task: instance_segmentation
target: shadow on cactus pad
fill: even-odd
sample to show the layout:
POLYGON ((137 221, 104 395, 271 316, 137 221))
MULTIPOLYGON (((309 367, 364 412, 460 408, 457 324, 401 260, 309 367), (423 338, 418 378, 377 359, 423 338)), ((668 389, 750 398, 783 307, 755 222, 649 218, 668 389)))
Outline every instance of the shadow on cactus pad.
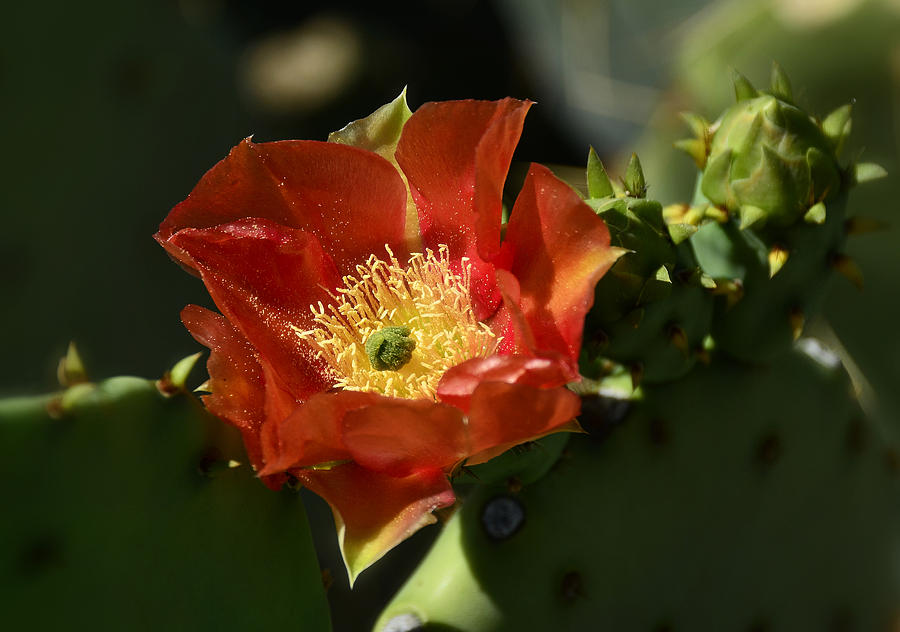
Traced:
POLYGON ((153 381, 121 376, 97 384, 79 383, 58 396, 0 400, 0 495, 4 500, 4 520, 0 521, 0 580, 4 597, 3 620, 10 629, 160 630, 164 629, 227 630, 277 629, 330 630, 329 614, 303 508, 296 493, 270 491, 244 466, 229 465, 231 437, 222 437, 223 424, 211 419, 194 398, 183 392, 164 397, 153 381))
POLYGON ((897 501, 900 469, 895 449, 874 422, 867 421, 853 397, 847 375, 830 356, 794 350, 770 368, 750 368, 717 356, 711 365, 698 367, 678 383, 647 386, 624 422, 600 442, 574 435, 558 463, 544 478, 514 494, 502 487, 485 486, 470 496, 444 530, 427 558, 385 611, 376 631, 385 632, 391 618, 411 612, 429 629, 443 624, 471 632, 533 630, 699 631, 748 630, 887 630, 897 611, 900 516, 897 501))

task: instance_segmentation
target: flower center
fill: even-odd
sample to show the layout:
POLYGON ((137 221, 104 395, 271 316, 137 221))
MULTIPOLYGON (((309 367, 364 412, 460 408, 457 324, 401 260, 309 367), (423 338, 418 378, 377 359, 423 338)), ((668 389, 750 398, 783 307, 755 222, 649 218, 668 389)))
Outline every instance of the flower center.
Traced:
POLYGON ((372 333, 368 338, 365 345, 366 353, 373 369, 381 371, 388 370, 396 371, 408 363, 416 346, 416 341, 410 338, 410 329, 406 327, 399 327, 391 326, 372 333))
POLYGON ((435 399, 437 385, 445 370, 471 358, 488 356, 495 352, 500 340, 489 328, 474 317, 469 290, 471 265, 463 258, 460 275, 451 271, 448 246, 440 245, 437 252, 412 253, 406 266, 401 265, 387 245, 387 262, 371 254, 365 264, 356 267, 357 276, 343 277, 343 286, 331 294, 332 302, 328 305, 311 306, 315 328, 305 331, 294 328, 299 338, 311 347, 328 365, 336 388, 375 392, 394 397, 435 399))

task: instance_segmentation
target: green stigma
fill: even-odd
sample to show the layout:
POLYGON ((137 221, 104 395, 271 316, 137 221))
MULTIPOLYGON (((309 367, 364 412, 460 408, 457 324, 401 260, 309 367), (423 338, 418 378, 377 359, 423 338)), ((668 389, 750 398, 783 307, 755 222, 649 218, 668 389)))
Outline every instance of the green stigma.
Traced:
POLYGON ((409 327, 391 326, 382 329, 370 335, 365 344, 365 349, 372 368, 379 371, 390 370, 395 371, 406 365, 410 361, 412 353, 416 346, 416 342, 409 337, 410 331, 409 327))

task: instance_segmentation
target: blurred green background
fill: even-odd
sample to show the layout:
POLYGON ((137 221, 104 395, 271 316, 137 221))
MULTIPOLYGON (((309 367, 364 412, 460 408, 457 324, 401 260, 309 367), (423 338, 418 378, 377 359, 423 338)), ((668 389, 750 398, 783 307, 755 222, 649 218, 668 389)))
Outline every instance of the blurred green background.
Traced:
MULTIPOLYGON (((900 3, 896 0, 665 1, 661 0, 429 0, 408 3, 256 2, 233 0, 98 0, 92 3, 14 3, 4 8, 6 30, 0 46, 0 110, 7 147, 2 159, 2 229, 0 233, 0 358, 0 394, 38 393, 54 389, 56 363, 70 340, 76 340, 93 378, 121 374, 157 376, 179 358, 200 349, 179 323, 179 310, 189 302, 211 306, 201 284, 174 265, 150 237, 169 209, 185 197, 199 177, 241 139, 252 134, 259 141, 293 138, 317 139, 389 101, 406 85, 411 108, 431 99, 519 97, 536 100, 515 160, 582 166, 590 143, 611 164, 638 148, 652 195, 665 203, 689 199, 694 177, 693 162, 670 147, 683 133, 676 112, 691 108, 711 118, 732 99, 728 68, 737 67, 760 87, 767 83, 769 63, 776 58, 790 75, 801 104, 820 116, 854 99, 854 133, 845 155, 883 164, 891 177, 855 192, 850 205, 854 212, 894 223, 900 194, 900 3)), ((836 279, 826 309, 829 321, 879 396, 887 418, 900 410, 900 301, 896 276, 900 270, 900 239, 894 230, 853 238, 848 249, 867 275, 865 292, 836 279)), ((336 629, 361 629, 409 570, 432 536, 414 537, 405 550, 363 576, 356 592, 375 591, 370 605, 334 613, 336 629)), ((325 565, 336 569, 332 601, 347 597, 343 571, 335 564, 333 536, 316 537, 325 565)), ((313 528, 327 533, 327 512, 313 500, 313 528)))

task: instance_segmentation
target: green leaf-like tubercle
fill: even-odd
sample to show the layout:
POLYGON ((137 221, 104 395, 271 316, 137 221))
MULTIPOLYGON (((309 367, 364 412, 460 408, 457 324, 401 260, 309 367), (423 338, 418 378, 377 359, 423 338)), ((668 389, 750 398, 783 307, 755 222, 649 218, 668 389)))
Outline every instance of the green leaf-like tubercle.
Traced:
POLYGON ((412 113, 407 104, 405 87, 398 97, 383 106, 367 117, 351 122, 340 130, 330 133, 328 137, 329 142, 356 146, 379 154, 393 163, 394 152, 404 126, 412 113))
POLYGON ((859 163, 855 165, 853 173, 855 182, 859 184, 883 178, 888 175, 886 169, 875 163, 859 163))
POLYGON ((732 78, 737 102, 755 98, 759 95, 758 91, 746 77, 736 70, 733 70, 732 78))
POLYGON ((785 72, 777 62, 773 62, 772 67, 770 89, 773 95, 787 102, 792 102, 793 98, 791 84, 785 72))
POLYGON ((365 344, 365 349, 372 367, 377 370, 398 370, 409 362, 416 345, 415 340, 410 338, 410 329, 406 327, 395 327, 386 327, 370 335, 365 344))
POLYGON ((852 104, 847 104, 836 109, 825 118, 821 125, 823 131, 830 142, 836 154, 841 152, 844 141, 849 134, 852 126, 851 112, 852 108, 852 104))
POLYGON ((626 169, 624 183, 628 191, 632 196, 642 198, 646 192, 646 183, 640 162, 636 154, 633 153, 626 169))
POLYGON ((587 163, 587 181, 589 198, 603 198, 610 197, 614 194, 614 190, 604 167, 599 157, 593 147, 590 147, 587 163))

